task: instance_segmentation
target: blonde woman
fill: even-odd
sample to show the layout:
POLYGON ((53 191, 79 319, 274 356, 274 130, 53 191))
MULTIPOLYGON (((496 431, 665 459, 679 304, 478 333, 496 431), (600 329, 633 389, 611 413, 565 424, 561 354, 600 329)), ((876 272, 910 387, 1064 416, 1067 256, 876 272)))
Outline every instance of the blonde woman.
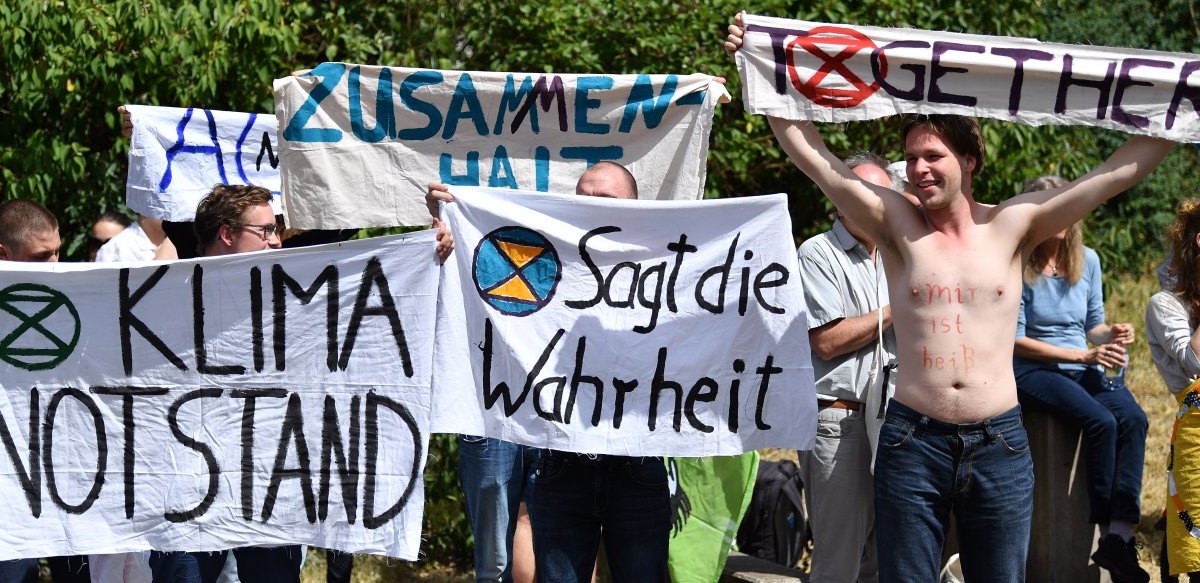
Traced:
POLYGON ((1200 532, 1193 521, 1198 517, 1196 504, 1200 502, 1200 408, 1200 383, 1195 382, 1200 373, 1200 333, 1196 330, 1200 317, 1200 202, 1185 199, 1178 207, 1175 223, 1169 228, 1170 256, 1167 278, 1171 287, 1151 297, 1146 316, 1147 335, 1152 358, 1167 387, 1180 403, 1172 436, 1166 542, 1170 575, 1200 571, 1200 532))
MULTIPOLYGON (((1014 351, 1014 369, 1021 408, 1048 412, 1084 431, 1089 502, 1089 522, 1100 525, 1102 538, 1093 560, 1112 574, 1114 580, 1148 583, 1150 575, 1140 567, 1133 541, 1133 529, 1140 517, 1140 495, 1148 419, 1121 379, 1107 379, 1101 367, 1118 370, 1126 365, 1126 347, 1133 342, 1134 332, 1131 323, 1106 324, 1098 254, 1083 245, 1079 222, 1037 246, 1026 266, 1014 351)), ((1038 178, 1026 186, 1025 192, 1055 188, 1067 184, 1063 178, 1050 176, 1038 178)))

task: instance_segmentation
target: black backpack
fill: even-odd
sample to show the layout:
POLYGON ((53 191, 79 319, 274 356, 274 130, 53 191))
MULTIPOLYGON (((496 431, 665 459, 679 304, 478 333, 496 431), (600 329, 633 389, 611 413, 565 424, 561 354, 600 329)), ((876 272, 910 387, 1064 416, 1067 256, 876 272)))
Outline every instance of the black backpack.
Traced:
POLYGON ((736 540, 740 552, 789 567, 795 567, 811 535, 801 497, 803 483, 797 466, 790 460, 772 462, 761 460, 750 505, 737 532, 736 540))

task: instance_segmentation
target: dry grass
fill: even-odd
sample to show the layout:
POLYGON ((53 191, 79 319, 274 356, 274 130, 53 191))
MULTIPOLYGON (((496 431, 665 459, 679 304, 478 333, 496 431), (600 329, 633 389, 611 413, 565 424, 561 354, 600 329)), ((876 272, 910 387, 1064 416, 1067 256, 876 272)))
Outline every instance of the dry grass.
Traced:
POLYGON ((1150 267, 1141 274, 1122 276, 1111 282, 1113 290, 1106 302, 1106 314, 1109 322, 1133 322, 1138 335, 1133 347, 1126 375, 1127 384, 1149 418, 1142 492, 1142 520, 1137 529, 1137 535, 1143 546, 1140 552, 1141 563, 1153 574, 1158 573, 1158 552, 1162 539, 1162 533, 1154 530, 1153 525, 1160 517, 1166 501, 1166 472, 1169 436, 1174 419, 1175 402, 1155 368, 1144 333, 1144 315, 1150 296, 1159 291, 1158 280, 1150 267))
MULTIPOLYGON (((412 563, 376 556, 360 555, 355 557, 355 561, 352 579, 352 583, 387 583, 415 581, 429 583, 467 583, 473 581, 472 574, 453 565, 443 565, 426 561, 412 563)), ((325 583, 325 552, 310 547, 301 576, 302 583, 325 583)))

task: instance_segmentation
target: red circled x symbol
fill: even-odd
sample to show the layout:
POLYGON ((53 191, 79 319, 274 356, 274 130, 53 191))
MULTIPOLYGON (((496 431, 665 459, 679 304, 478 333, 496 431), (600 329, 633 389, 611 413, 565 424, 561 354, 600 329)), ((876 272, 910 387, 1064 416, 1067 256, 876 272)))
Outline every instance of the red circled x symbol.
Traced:
MULTIPOLYGON (((856 106, 875 93, 881 87, 877 80, 869 84, 864 81, 845 64, 846 60, 864 50, 869 53, 877 48, 870 38, 853 29, 829 26, 811 28, 807 35, 795 38, 787 47, 787 69, 792 83, 798 91, 815 104, 832 108, 846 108, 856 106), (794 51, 797 46, 821 60, 822 64, 808 80, 801 80, 794 62, 794 51), (819 86, 830 73, 838 73, 852 89, 819 86), (836 55, 831 55, 817 45, 842 46, 836 55)), ((887 77, 887 60, 881 50, 878 55, 879 67, 879 77, 887 77)))

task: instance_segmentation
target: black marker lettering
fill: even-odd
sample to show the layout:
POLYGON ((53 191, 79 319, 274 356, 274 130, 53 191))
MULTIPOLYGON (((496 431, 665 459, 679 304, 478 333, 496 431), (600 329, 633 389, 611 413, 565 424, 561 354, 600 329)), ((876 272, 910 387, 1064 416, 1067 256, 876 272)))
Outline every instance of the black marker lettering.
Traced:
POLYGON ((414 372, 402 324, 379 259, 373 256, 367 263, 362 275, 361 284, 354 305, 338 365, 341 370, 346 370, 360 324, 365 316, 384 316, 390 325, 394 340, 395 340, 405 376, 411 378, 414 372), (377 307, 365 307, 373 286, 378 288, 381 305, 377 307))
POLYGON ((230 397, 244 399, 240 430, 241 444, 241 502, 243 518, 247 521, 253 520, 254 452, 254 422, 257 398, 287 398, 287 390, 280 388, 266 388, 264 389, 243 389, 231 391, 230 397))
POLYGON ((715 428, 702 422, 695 412, 695 403, 700 402, 711 402, 716 399, 718 391, 718 385, 716 381, 708 377, 700 377, 692 387, 687 396, 684 407, 684 411, 690 425, 703 433, 712 433, 715 428))
POLYGON ((174 402, 168 409, 168 424, 174 437, 178 442, 200 454, 206 464, 209 480, 205 495, 198 505, 189 510, 174 512, 169 511, 163 514, 166 520, 173 523, 180 523, 192 520, 205 514, 217 496, 219 485, 220 468, 215 455, 209 446, 190 437, 181 430, 178 423, 178 414, 182 406, 193 400, 204 398, 216 398, 222 396, 222 389, 211 388, 196 390, 186 393, 174 402))
POLYGON ((245 367, 237 365, 210 366, 207 361, 207 349, 205 341, 204 320, 205 311, 203 297, 203 267, 199 264, 195 264, 193 271, 193 276, 191 281, 193 312, 193 335, 197 372, 202 374, 223 375, 240 375, 245 373, 245 367))
POLYGON ((415 420, 403 404, 379 395, 372 391, 366 396, 366 480, 364 497, 363 524, 367 529, 378 529, 400 513, 406 505, 420 476, 420 463, 424 456, 421 435, 415 420), (400 498, 390 507, 378 515, 374 514, 376 489, 376 469, 379 451, 379 437, 380 433, 378 411, 380 406, 387 408, 398 416, 411 435, 413 447, 413 461, 408 477, 408 482, 400 498))
POLYGON ((91 397, 81 390, 72 388, 65 388, 56 392, 48 404, 44 426, 43 459, 47 490, 51 498, 58 507, 70 514, 82 514, 88 510, 98 498, 104 482, 108 455, 106 434, 100 409, 91 397), (54 423, 58 409, 63 398, 68 396, 73 397, 87 409, 91 416, 96 436, 97 458, 95 477, 91 488, 79 504, 68 504, 61 496, 58 490, 53 461, 53 441, 54 423))
POLYGON ((355 524, 357 517, 357 496, 359 475, 360 411, 361 396, 355 395, 351 398, 350 413, 349 446, 345 446, 341 439, 341 430, 333 396, 325 395, 322 434, 322 450, 318 516, 321 521, 326 521, 328 514, 328 504, 331 476, 331 463, 336 459, 343 504, 346 510, 348 524, 355 524))
POLYGON ((337 266, 327 265, 306 289, 286 273, 281 265, 275 264, 272 268, 272 290, 274 321, 273 332, 276 370, 285 371, 286 319, 285 289, 290 291, 293 296, 299 299, 302 305, 308 305, 322 287, 326 286, 326 320, 327 366, 330 372, 336 371, 338 364, 338 286, 339 276, 337 266))
POLYGON ((605 293, 605 286, 604 279, 598 267, 593 260, 587 248, 588 241, 595 236, 619 232, 620 228, 613 226, 604 226, 589 231, 580 238, 578 246, 580 256, 594 278, 596 283, 596 294, 593 298, 586 300, 566 300, 565 305, 573 309, 583 309, 592 307, 600 303, 605 293))
POLYGON ((0 438, 16 472, 33 517, 40 518, 41 504, 41 479, 42 475, 39 420, 41 414, 38 389, 34 388, 30 390, 29 408, 28 463, 23 463, 20 458, 12 432, 2 416, 0 416, 0 438))
POLYGON ((159 267, 131 294, 129 290, 129 268, 121 268, 119 275, 119 327, 124 371, 127 376, 132 374, 131 328, 135 330, 170 362, 180 370, 186 371, 187 367, 179 356, 169 349, 161 339, 151 331, 149 327, 132 313, 133 307, 159 282, 169 269, 169 264, 159 267))
POLYGON ((763 421, 763 414, 765 406, 766 395, 769 388, 770 377, 774 374, 783 373, 783 369, 773 365, 773 355, 768 354, 763 365, 755 370, 761 376, 761 380, 758 395, 755 416, 755 421, 757 429, 762 430, 769 430, 773 427, 763 421))
POLYGON ((160 387, 92 387, 90 392, 101 395, 118 395, 122 397, 122 416, 124 431, 123 460, 124 496, 125 518, 132 518, 134 513, 134 504, 135 482, 134 478, 135 446, 135 421, 133 413, 133 396, 159 396, 167 394, 168 389, 160 387))
POLYGON ((669 390, 674 392, 674 402, 672 422, 672 428, 678 433, 681 429, 681 409, 683 397, 682 392, 682 386, 677 382, 665 379, 665 365, 667 353, 667 348, 663 347, 658 350, 657 364, 650 391, 650 409, 648 423, 649 430, 654 431, 656 427, 660 395, 664 391, 669 390))
POLYGON ((264 523, 269 522, 283 479, 299 479, 307 520, 314 525, 317 520, 315 496, 313 490, 309 451, 304 435, 300 394, 293 393, 289 396, 275 459, 272 467, 270 480, 264 501, 261 516, 264 523), (298 468, 285 468, 289 446, 294 440, 298 466, 298 468))

